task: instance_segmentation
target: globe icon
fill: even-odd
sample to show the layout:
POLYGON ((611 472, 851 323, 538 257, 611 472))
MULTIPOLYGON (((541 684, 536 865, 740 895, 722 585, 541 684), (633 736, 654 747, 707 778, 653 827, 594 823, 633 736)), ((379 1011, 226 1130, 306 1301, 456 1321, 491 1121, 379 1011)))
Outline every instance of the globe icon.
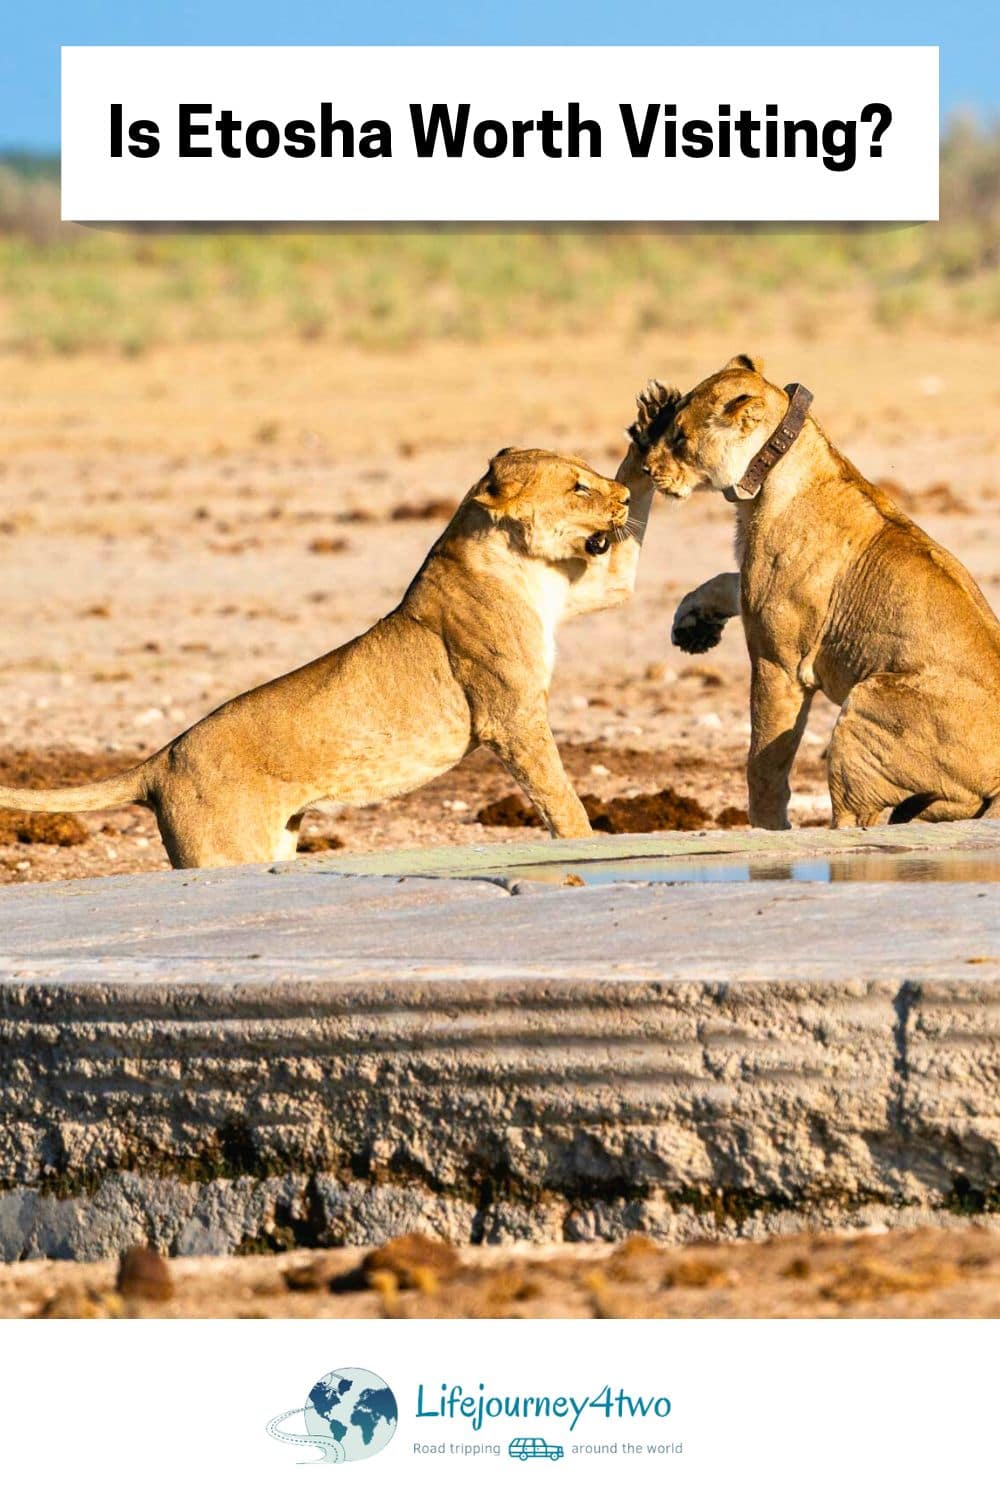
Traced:
POLYGON ((398 1411, 395 1397, 385 1381, 375 1373, 359 1367, 343 1367, 322 1377, 310 1390, 304 1411, 307 1433, 321 1441, 325 1462, 353 1461, 372 1457, 386 1447, 396 1432, 398 1411))

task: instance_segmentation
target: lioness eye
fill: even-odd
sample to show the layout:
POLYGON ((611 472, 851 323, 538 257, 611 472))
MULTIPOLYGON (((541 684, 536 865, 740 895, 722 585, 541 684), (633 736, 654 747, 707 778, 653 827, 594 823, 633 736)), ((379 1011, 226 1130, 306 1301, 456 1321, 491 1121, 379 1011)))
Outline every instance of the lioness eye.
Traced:
POLYGON ((575 486, 575 491, 580 494, 591 494, 591 487, 582 480, 578 480, 575 486))

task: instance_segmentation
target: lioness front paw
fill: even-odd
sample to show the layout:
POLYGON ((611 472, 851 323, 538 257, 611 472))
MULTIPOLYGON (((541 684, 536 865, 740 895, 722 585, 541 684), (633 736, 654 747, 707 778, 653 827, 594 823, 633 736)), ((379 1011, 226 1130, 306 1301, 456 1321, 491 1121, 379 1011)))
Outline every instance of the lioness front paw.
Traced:
POLYGON ((687 654, 702 654, 714 648, 720 643, 728 617, 691 610, 682 613, 678 612, 674 619, 671 632, 671 642, 687 654))

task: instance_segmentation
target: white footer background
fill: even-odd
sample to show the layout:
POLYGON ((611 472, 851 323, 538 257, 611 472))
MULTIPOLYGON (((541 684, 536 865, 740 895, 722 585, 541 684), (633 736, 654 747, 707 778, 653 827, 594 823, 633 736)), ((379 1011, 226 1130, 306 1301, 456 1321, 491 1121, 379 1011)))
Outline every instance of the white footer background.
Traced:
POLYGON ((972 1480, 990 1481, 979 1493, 996 1493, 995 1433, 997 1325, 988 1321, 263 1321, 148 1322, 12 1322, 0 1327, 0 1411, 3 1423, 3 1489, 9 1495, 201 1496, 354 1493, 377 1497, 429 1492, 437 1496, 614 1496, 630 1483, 653 1495, 686 1497, 921 1496, 955 1493, 972 1480), (379 1373, 395 1393, 399 1408, 398 1430, 388 1447, 365 1462, 304 1465, 313 1453, 269 1439, 265 1424, 280 1412, 303 1406, 310 1388, 328 1371, 354 1365, 379 1373), (481 1380, 487 1395, 596 1395, 606 1386, 634 1397, 669 1396, 670 1416, 617 1420, 590 1408, 571 1432, 568 1419, 488 1420, 477 1434, 466 1419, 417 1418, 417 1388, 423 1383, 426 1405, 438 1401, 442 1385, 478 1395, 481 1380), (514 1462, 506 1447, 517 1434, 538 1435, 565 1448, 562 1462, 514 1462), (500 1444, 500 1456, 417 1455, 414 1444, 500 1444), (573 1454, 574 1444, 617 1444, 617 1454, 573 1454), (682 1452, 650 1453, 645 1445, 682 1444, 682 1452), (624 1443, 643 1445, 639 1454, 623 1452, 624 1443))

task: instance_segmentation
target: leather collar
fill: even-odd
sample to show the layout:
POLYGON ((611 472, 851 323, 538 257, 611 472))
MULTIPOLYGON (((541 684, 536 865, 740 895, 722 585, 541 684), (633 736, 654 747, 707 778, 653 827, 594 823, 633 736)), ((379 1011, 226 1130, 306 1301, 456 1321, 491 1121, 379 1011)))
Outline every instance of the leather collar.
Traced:
POLYGON ((791 447, 803 429, 813 395, 803 384, 794 383, 783 388, 790 399, 785 416, 755 456, 739 481, 723 491, 725 498, 732 503, 755 498, 772 469, 791 447))

